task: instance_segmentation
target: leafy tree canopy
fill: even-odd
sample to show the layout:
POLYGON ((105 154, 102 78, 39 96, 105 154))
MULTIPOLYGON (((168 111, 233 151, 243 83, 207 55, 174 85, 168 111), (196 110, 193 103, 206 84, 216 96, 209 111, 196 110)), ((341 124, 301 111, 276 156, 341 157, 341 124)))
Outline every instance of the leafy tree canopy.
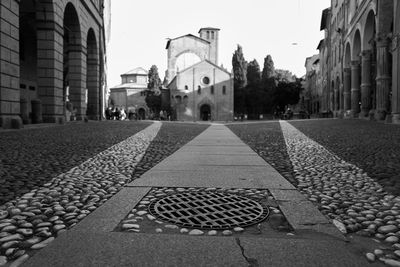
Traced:
POLYGON ((154 90, 159 89, 161 88, 162 84, 161 80, 159 76, 158 69, 156 65, 152 65, 148 73, 148 89, 154 90))

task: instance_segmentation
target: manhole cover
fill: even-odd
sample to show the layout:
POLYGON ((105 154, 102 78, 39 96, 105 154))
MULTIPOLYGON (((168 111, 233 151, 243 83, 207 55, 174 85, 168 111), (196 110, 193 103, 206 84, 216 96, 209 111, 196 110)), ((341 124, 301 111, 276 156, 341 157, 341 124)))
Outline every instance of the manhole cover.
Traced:
POLYGON ((151 203, 149 207, 150 213, 155 216, 164 221, 185 227, 208 229, 231 229, 235 227, 244 227, 256 224, 262 221, 268 217, 269 211, 267 206, 245 196, 230 193, 201 190, 202 191, 191 191, 172 194, 156 200, 151 203))

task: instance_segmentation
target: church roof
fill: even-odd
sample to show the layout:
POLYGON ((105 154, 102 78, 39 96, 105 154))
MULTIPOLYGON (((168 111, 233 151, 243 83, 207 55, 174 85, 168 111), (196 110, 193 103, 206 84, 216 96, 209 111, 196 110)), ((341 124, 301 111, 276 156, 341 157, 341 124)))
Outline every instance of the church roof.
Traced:
POLYGON ((199 33, 203 30, 212 30, 219 31, 220 29, 219 28, 209 27, 204 27, 200 29, 198 33, 199 33))
POLYGON ((211 65, 230 75, 232 74, 230 73, 225 69, 221 67, 206 59, 204 60, 203 60, 193 65, 188 67, 185 69, 181 71, 178 72, 181 73, 182 73, 204 62, 206 62, 211 65))
POLYGON ((135 75, 133 74, 140 75, 148 75, 148 71, 141 67, 138 67, 134 69, 129 71, 128 72, 121 75, 121 76, 130 75, 135 75))
POLYGON ((210 42, 204 39, 194 35, 190 34, 187 34, 176 38, 170 39, 168 41, 166 47, 166 49, 168 49, 170 45, 171 41, 186 37, 190 37, 206 43, 210 44, 210 42))
POLYGON ((146 86, 146 85, 134 83, 123 83, 125 84, 121 84, 114 87, 110 88, 110 90, 117 89, 132 89, 143 90, 147 89, 146 86))

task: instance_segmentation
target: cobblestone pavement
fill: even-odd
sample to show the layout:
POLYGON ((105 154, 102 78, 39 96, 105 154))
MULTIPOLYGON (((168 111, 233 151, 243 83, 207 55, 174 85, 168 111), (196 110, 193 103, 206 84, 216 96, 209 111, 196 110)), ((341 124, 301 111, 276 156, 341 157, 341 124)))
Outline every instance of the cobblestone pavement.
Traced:
POLYGON ((375 179, 383 186, 385 190, 394 194, 400 195, 400 127, 397 125, 390 125, 367 121, 359 120, 322 120, 318 121, 308 121, 290 122, 293 125, 309 137, 322 145, 345 160, 357 166, 367 172, 369 176, 375 179))
POLYGON ((227 125, 230 129, 267 162, 279 172, 283 176, 294 185, 297 185, 297 181, 294 177, 293 167, 287 153, 286 146, 279 122, 267 122, 269 123, 235 124, 227 125))
POLYGON ((135 168, 135 170, 133 173, 133 178, 138 178, 145 172, 153 167, 180 148, 209 127, 209 125, 203 124, 179 123, 171 123, 167 122, 162 124, 163 125, 159 133, 149 146, 143 158, 135 168))
MULTIPOLYGON (((17 266, 28 259, 34 251, 45 247, 63 232, 75 225, 93 211, 104 203, 135 177, 135 167, 139 163, 141 167, 140 173, 150 169, 152 165, 150 159, 158 160, 169 155, 209 126, 203 125, 193 125, 189 126, 184 124, 175 125, 171 124, 166 124, 161 127, 161 123, 154 123, 149 127, 100 153, 71 169, 54 177, 41 186, 35 188, 12 200, 0 205, 0 266, 12 262, 11 266, 17 266), (163 150, 162 146, 169 147, 160 156, 158 152, 163 150), (180 132, 185 134, 184 138, 180 137, 180 132), (156 141, 150 147, 151 141, 156 141)), ((125 124, 118 124, 115 128, 125 128, 125 124)), ((89 134, 83 143, 92 140, 89 134)), ((95 139, 98 134, 94 134, 95 139)))
POLYGON ((86 123, 74 123, 60 126, 26 130, 0 132, 0 205, 46 183, 57 175, 67 171, 111 146, 116 144, 142 130, 150 124, 149 122, 131 122, 109 121, 101 123, 94 122, 86 123))
MULTIPOLYGON (((352 121, 342 120, 319 120, 315 121, 281 122, 281 130, 277 130, 275 136, 267 129, 276 128, 273 122, 255 125, 236 125, 235 132, 259 154, 277 153, 278 158, 284 157, 291 163, 286 163, 287 171, 294 172, 295 186, 311 201, 344 233, 350 237, 357 236, 369 237, 374 241, 376 249, 365 254, 369 261, 379 260, 391 266, 400 266, 400 197, 385 181, 397 182, 394 174, 399 166, 400 153, 399 140, 400 127, 356 120, 352 121), (280 142, 286 142, 287 154, 282 155, 282 145, 276 146, 276 142, 280 142), (283 132, 283 137, 279 136, 278 132, 283 132), (297 129, 290 124, 296 125, 297 129)), ((263 158, 272 165, 276 166, 270 156, 263 158)))

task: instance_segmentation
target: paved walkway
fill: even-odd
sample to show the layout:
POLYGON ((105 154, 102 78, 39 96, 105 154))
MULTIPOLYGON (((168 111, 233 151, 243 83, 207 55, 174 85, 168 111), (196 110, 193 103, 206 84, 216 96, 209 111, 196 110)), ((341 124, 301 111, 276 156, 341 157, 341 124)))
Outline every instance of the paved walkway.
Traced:
POLYGON ((245 144, 225 126, 215 124, 179 150, 129 185, 72 229, 63 234, 47 247, 39 252, 27 262, 25 266, 364 266, 368 264, 360 249, 347 241, 334 226, 330 224, 324 216, 274 169, 245 144), (287 235, 278 237, 265 235, 255 236, 194 236, 174 234, 136 233, 115 232, 115 228, 153 187, 190 187, 247 188, 268 189, 278 203, 281 210, 294 230, 295 235, 291 236, 287 235))

